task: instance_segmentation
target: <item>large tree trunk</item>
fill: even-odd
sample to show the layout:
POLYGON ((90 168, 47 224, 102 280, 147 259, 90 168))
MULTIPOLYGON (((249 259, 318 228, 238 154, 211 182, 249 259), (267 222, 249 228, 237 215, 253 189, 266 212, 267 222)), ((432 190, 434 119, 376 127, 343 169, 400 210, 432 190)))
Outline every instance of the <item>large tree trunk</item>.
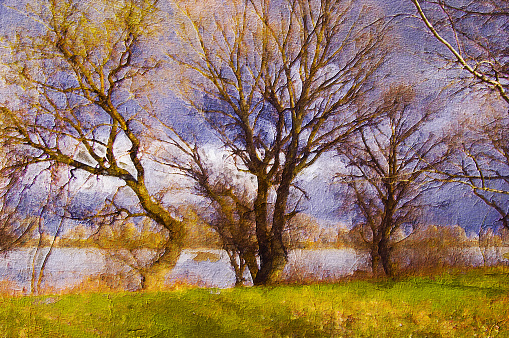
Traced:
POLYGON ((279 281, 284 268, 286 265, 288 260, 287 255, 287 251, 283 242, 283 233, 286 221, 286 207, 289 193, 290 179, 285 179, 280 185, 277 191, 277 196, 275 204, 271 234, 271 247, 272 263, 269 271, 266 272, 266 284, 273 284, 279 281))
MULTIPOLYGON (((397 203, 395 197, 394 188, 390 181, 388 187, 388 194, 386 202, 384 202, 384 209, 385 207, 384 215, 380 227, 380 239, 378 245, 378 251, 381 261, 382 265, 385 275, 389 277, 393 277, 394 273, 391 258, 391 254, 392 248, 390 242, 391 228, 392 230, 394 219, 394 213, 397 207, 397 203)), ((389 163, 393 163, 397 157, 393 156, 389 161, 389 163)))
POLYGON ((145 290, 160 290, 165 288, 166 276, 175 266, 181 253, 182 245, 178 242, 170 241, 166 243, 164 250, 159 258, 150 266, 143 270, 142 277, 142 288, 145 290))
POLYGON ((380 241, 378 247, 378 251, 381 261, 384 272, 387 276, 392 277, 394 276, 394 271, 391 258, 391 249, 388 236, 383 236, 380 241))
POLYGON ((130 181, 129 180, 125 182, 133 191, 137 196, 141 205, 146 212, 147 216, 168 230, 170 240, 177 244, 177 245, 182 243, 184 234, 184 227, 181 221, 174 218, 170 212, 159 203, 153 200, 143 181, 142 182, 130 181))
MULTIPOLYGON (((271 265, 271 257, 268 226, 267 221, 268 216, 267 207, 268 192, 270 187, 269 183, 265 177, 257 177, 257 195, 254 204, 254 208, 256 228, 256 233, 258 248, 258 253, 260 260, 260 269, 257 269, 256 274, 253 279, 254 285, 259 285, 264 284, 265 276, 265 271, 264 267, 271 265)), ((254 272, 250 269, 252 274, 254 272)))
POLYGON ((134 191, 138 198, 141 205, 147 214, 147 216, 168 230, 168 241, 165 246, 161 255, 146 271, 143 275, 142 282, 142 288, 149 290, 157 290, 164 286, 166 274, 174 267, 177 262, 183 247, 183 241, 185 233, 183 224, 172 216, 170 212, 160 204, 153 200, 148 191, 143 181, 141 179, 140 182, 127 181, 127 185, 134 191))
POLYGON ((294 144, 294 151, 290 150, 287 159, 288 163, 285 167, 282 173, 281 181, 277 190, 272 225, 270 233, 270 257, 266 260, 261 262, 261 266, 254 284, 259 285, 275 284, 279 281, 284 268, 288 261, 286 248, 283 242, 283 233, 286 221, 286 209, 291 183, 294 177, 295 163, 295 150, 297 145, 294 144))

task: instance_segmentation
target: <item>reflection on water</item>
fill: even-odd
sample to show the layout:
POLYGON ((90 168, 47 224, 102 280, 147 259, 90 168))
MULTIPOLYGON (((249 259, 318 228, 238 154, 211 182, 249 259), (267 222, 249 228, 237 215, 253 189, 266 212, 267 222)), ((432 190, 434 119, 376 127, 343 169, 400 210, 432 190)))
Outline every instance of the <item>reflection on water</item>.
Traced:
MULTIPOLYGON (((102 274, 116 274, 130 270, 130 268, 115 261, 103 250, 91 248, 55 248, 49 258, 44 272, 43 285, 58 290, 72 287, 92 276, 102 274)), ((323 249, 321 250, 294 250, 289 253, 289 262, 283 271, 283 278, 288 281, 333 280, 352 274, 357 270, 369 270, 369 256, 365 253, 360 253, 352 249, 323 249)), ((184 283, 207 287, 225 288, 234 286, 235 280, 235 275, 230 265, 229 258, 225 251, 205 249, 195 250, 187 249, 182 252, 175 267, 166 277, 167 284, 184 283)), ((29 292, 34 260, 35 248, 22 248, 0 255, 0 280, 14 282, 18 291, 22 290, 29 292)), ((478 248, 459 249, 467 259, 469 265, 478 266, 483 264, 483 257, 478 248)), ((40 268, 48 248, 42 248, 35 260, 36 272, 40 268)), ((502 253, 497 247, 488 255, 501 257, 502 253)))
POLYGON ((230 260, 225 250, 219 250, 201 249, 199 250, 183 250, 173 270, 167 276, 167 280, 170 285, 174 284, 178 282, 183 282, 198 286, 223 288, 232 287, 235 282, 235 274, 233 270, 230 266, 230 260))
POLYGON ((367 254, 358 252, 352 249, 333 249, 311 250, 294 250, 289 253, 289 261, 283 273, 283 279, 294 281, 327 280, 333 280, 350 275, 358 270, 369 270, 368 263, 369 258, 367 254))

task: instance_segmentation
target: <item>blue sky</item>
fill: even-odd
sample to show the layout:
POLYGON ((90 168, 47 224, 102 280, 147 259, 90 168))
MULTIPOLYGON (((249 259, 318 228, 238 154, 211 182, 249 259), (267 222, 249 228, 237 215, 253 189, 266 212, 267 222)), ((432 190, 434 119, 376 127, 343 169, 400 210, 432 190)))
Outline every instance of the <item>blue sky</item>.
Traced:
MULTIPOLYGON (((395 28, 395 34, 399 36, 398 40, 401 46, 398 53, 387 66, 387 70, 390 74, 391 78, 400 81, 416 83, 421 92, 430 94, 441 89, 441 86, 456 72, 449 72, 439 71, 436 63, 425 63, 425 52, 444 49, 432 39, 418 19, 407 17, 395 28)), ((310 194, 310 200, 304 203, 305 211, 311 214, 324 222, 334 222, 345 218, 339 209, 339 186, 332 184, 335 171, 341 166, 334 155, 330 154, 323 157, 315 165, 304 172, 296 181, 310 194)), ((437 224, 458 224, 475 230, 488 214, 487 222, 493 222, 497 217, 467 191, 459 187, 453 187, 438 191, 431 199, 437 202, 444 200, 449 200, 448 206, 440 209, 435 209, 429 216, 429 222, 437 224)), ((205 124, 172 93, 168 91, 166 95, 162 94, 157 105, 158 109, 172 111, 168 118, 180 130, 192 130, 203 139, 207 139, 210 144, 218 144, 217 140, 205 128, 205 124)), ((377 5, 389 14, 414 14, 414 8, 410 0, 400 0, 386 1, 380 0, 377 5)), ((0 31, 5 32, 11 30, 23 22, 21 14, 0 5, 0 31)), ((462 107, 448 106, 443 108, 446 114, 453 114, 462 107)), ((83 194, 83 201, 90 204, 90 191, 83 194)), ((5 0, 0 0, 0 4, 5 3, 5 0)), ((99 188, 95 185, 92 190, 99 188)))

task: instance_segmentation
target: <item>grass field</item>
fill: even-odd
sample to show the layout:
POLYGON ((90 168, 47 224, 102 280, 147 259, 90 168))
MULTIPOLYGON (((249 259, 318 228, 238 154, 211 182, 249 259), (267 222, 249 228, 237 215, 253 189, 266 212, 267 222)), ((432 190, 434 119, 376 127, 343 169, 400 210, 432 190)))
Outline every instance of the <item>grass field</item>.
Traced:
POLYGON ((0 300, 0 337, 7 337, 498 337, 509 337, 509 270, 499 268, 488 270, 474 270, 463 273, 443 274, 433 277, 411 277, 397 281, 350 281, 337 284, 242 288, 225 290, 209 289, 183 289, 164 292, 76 294, 32 297, 7 297, 0 300))

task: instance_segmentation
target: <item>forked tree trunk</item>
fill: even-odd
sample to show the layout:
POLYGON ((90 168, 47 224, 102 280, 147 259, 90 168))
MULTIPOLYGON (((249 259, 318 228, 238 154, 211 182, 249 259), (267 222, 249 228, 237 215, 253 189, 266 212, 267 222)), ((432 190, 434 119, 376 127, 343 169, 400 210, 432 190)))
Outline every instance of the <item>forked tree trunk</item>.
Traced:
MULTIPOLYGON (((260 269, 254 281, 254 285, 268 285, 275 284, 280 281, 282 273, 288 261, 286 248, 283 242, 283 233, 286 221, 286 209, 291 183, 294 177, 295 164, 295 160, 292 161, 292 153, 295 159, 295 151, 290 150, 288 156, 287 161, 289 161, 288 165, 284 168, 279 186, 276 193, 276 198, 272 225, 269 238, 270 240, 270 251, 268 256, 265 260, 261 260, 261 264, 260 269)), ((296 143, 294 147, 296 150, 296 143)))

